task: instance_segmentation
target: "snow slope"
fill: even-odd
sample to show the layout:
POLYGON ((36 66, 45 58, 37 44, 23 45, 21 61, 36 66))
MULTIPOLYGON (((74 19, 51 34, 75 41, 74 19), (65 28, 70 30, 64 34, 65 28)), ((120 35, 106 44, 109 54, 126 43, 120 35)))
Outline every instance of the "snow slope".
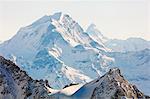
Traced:
POLYGON ((66 85, 72 82, 77 83, 83 83, 88 82, 92 79, 96 78, 96 77, 105 73, 113 63, 113 59, 107 57, 105 54, 108 51, 106 47, 101 43, 97 41, 90 37, 88 33, 84 32, 84 31, 80 25, 72 19, 69 15, 60 12, 49 16, 45 16, 41 18, 27 27, 21 28, 15 36, 9 40, 1 44, 0 45, 0 54, 4 56, 8 59, 10 59, 19 65, 23 69, 31 76, 35 79, 48 79, 50 84, 52 85, 52 87, 58 88, 62 88, 66 85))
POLYGON ((119 69, 117 68, 113 68, 115 69, 112 69, 107 73, 101 77, 99 77, 96 79, 84 85, 74 85, 61 90, 56 92, 57 93, 51 94, 50 93, 50 98, 57 99, 123 99, 129 99, 133 98, 136 99, 140 98, 141 99, 145 99, 146 96, 142 95, 144 94, 138 90, 136 86, 131 84, 127 81, 125 80, 121 74, 119 69))

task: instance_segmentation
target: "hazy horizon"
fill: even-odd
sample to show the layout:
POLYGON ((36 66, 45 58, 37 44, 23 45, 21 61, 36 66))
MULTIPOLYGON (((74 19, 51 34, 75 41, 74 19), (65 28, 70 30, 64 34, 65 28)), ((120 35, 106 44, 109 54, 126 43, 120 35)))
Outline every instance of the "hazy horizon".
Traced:
POLYGON ((0 1, 0 41, 4 41, 9 39, 16 34, 19 29, 28 25, 45 15, 51 15, 57 12, 62 12, 70 15, 73 19, 79 23, 84 30, 86 30, 89 25, 93 23, 97 26, 97 27, 106 37, 111 38, 122 39, 126 39, 130 37, 138 37, 142 38, 146 40, 150 40, 150 1, 148 0, 115 0, 87 1, 69 1, 65 0, 57 1, 52 0, 50 1, 42 1, 40 0, 35 2, 34 0, 29 0, 19 1, 15 0, 13 1, 5 0, 7 1, 1 0, 0 1))

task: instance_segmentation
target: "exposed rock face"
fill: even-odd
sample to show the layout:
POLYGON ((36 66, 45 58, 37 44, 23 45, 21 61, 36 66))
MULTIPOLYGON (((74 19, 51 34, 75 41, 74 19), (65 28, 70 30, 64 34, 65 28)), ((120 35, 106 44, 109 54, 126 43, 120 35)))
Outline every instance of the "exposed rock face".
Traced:
POLYGON ((34 80, 26 74, 26 72, 21 70, 21 69, 12 62, 3 58, 4 57, 0 56, 0 99, 28 99, 26 98, 35 99, 46 98, 47 92, 46 88, 45 87, 46 84, 45 81, 41 80, 40 81, 38 80, 34 80))
POLYGON ((91 99, 118 99, 126 98, 133 99, 146 99, 146 95, 145 97, 144 94, 138 90, 136 86, 128 83, 121 74, 119 69, 117 68, 113 69, 111 69, 108 73, 103 76, 105 77, 100 79, 100 80, 103 79, 95 89, 94 89, 91 99))

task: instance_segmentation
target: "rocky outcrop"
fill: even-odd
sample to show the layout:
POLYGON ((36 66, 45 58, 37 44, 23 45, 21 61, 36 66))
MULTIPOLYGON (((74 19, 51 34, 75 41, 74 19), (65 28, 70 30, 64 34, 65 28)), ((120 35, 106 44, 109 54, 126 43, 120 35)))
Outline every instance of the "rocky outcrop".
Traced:
POLYGON ((149 99, 147 95, 146 97, 142 92, 138 90, 136 86, 131 84, 126 80, 124 78, 121 74, 119 69, 117 68, 113 68, 115 69, 109 69, 111 70, 100 79, 99 80, 103 79, 95 89, 94 89, 91 99, 147 99, 145 98, 149 99))
POLYGON ((104 75, 103 76, 96 79, 88 83, 83 85, 84 86, 74 85, 70 86, 63 89, 59 91, 55 92, 55 93, 50 95, 50 98, 55 99, 150 99, 150 97, 145 95, 140 91, 138 90, 136 86, 131 84, 126 80, 124 78, 121 74, 120 70, 118 68, 114 68, 112 69, 104 75), (70 90, 71 90, 71 92, 67 91, 70 90), (78 89, 75 91, 73 90, 78 89), (69 88, 68 89, 68 90, 65 89, 69 88))
POLYGON ((45 86, 47 85, 45 81, 41 80, 34 80, 26 74, 26 72, 22 70, 12 62, 3 58, 4 57, 0 56, 0 99, 25 99, 29 98, 32 99, 44 99, 42 98, 46 99, 46 97, 48 94, 47 90, 45 86))

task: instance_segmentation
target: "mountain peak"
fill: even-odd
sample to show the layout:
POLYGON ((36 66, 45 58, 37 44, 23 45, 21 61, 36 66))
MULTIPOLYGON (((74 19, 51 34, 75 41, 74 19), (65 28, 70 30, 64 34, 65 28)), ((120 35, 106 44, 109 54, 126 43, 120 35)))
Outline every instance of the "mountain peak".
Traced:
POLYGON ((34 22, 30 25, 27 27, 31 26, 35 26, 46 22, 50 20, 50 17, 48 15, 44 15, 44 16, 34 22))
POLYGON ((97 26, 93 23, 89 25, 87 29, 87 31, 88 31, 96 27, 97 26))
POLYGON ((61 16, 62 16, 62 12, 56 12, 58 13, 54 13, 54 14, 50 16, 51 18, 56 20, 60 20, 61 16))
POLYGON ((38 25, 42 23, 45 23, 49 21, 52 22, 53 20, 58 21, 62 21, 63 18, 67 18, 72 19, 69 15, 61 12, 57 12, 51 15, 45 15, 39 19, 35 21, 35 22, 30 25, 34 26, 32 25, 38 25))
POLYGON ((117 74, 121 75, 120 69, 116 67, 111 69, 110 69, 108 73, 108 74, 112 75, 117 74))
POLYGON ((96 36, 100 38, 101 39, 107 39, 101 32, 94 23, 93 23, 89 25, 86 31, 89 35, 94 36, 96 36))
POLYGON ((108 97, 108 99, 109 99, 109 97, 112 99, 112 98, 115 99, 119 99, 124 97, 125 99, 128 98, 132 98, 139 99, 137 98, 144 99, 146 97, 142 92, 138 90, 136 86, 131 84, 126 80, 124 78, 121 73, 119 68, 112 68, 114 69, 110 69, 110 71, 103 76, 96 80, 97 81, 92 83, 96 85, 96 86, 94 90, 93 91, 92 95, 92 99, 100 99, 106 97, 108 97))
POLYGON ((91 38, 95 41, 99 43, 99 44, 104 46, 105 48, 106 49, 108 50, 106 51, 110 51, 110 49, 106 48, 104 44, 104 42, 105 42, 109 39, 107 38, 97 29, 96 25, 92 23, 93 24, 90 24, 86 31, 91 38))

